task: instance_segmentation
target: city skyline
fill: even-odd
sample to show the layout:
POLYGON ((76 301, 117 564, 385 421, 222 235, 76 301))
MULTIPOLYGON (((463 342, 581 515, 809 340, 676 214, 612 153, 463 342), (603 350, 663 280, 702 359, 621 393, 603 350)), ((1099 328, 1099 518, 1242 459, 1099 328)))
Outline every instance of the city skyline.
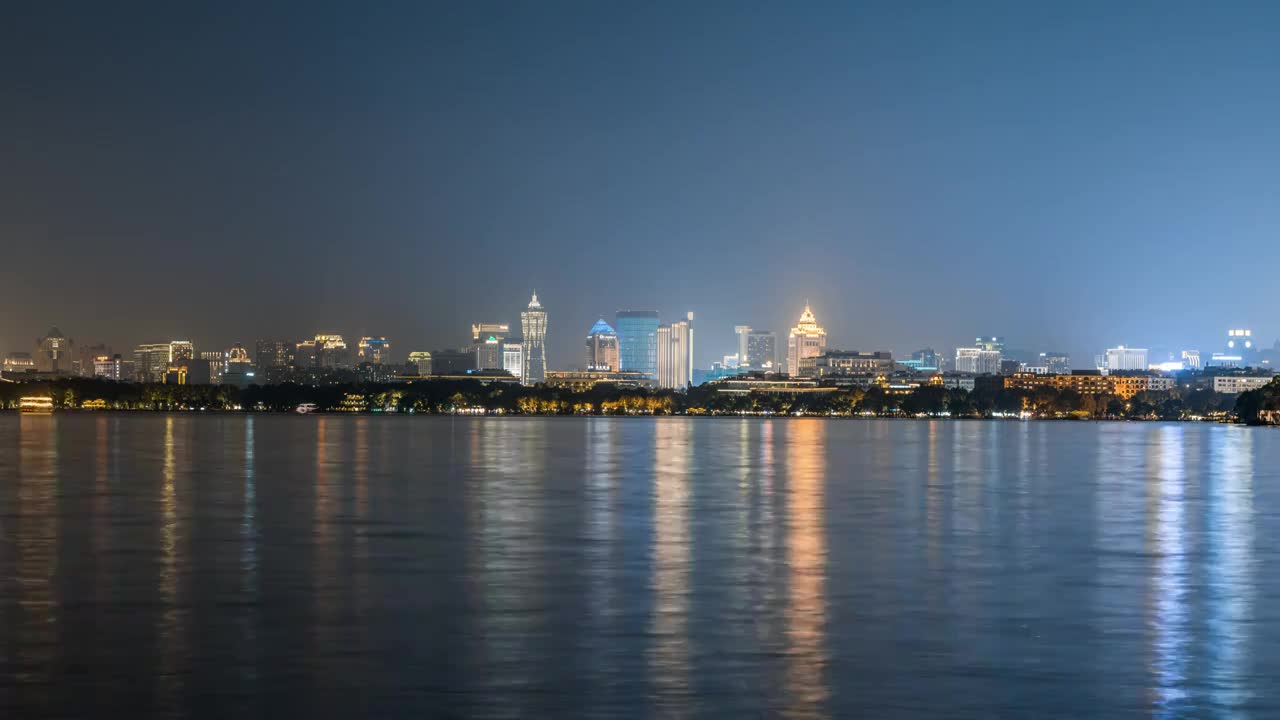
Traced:
POLYGON ((1222 327, 1250 327, 1265 346, 1280 336, 1280 291, 1267 274, 1280 258, 1273 236, 1280 219, 1275 168, 1280 166, 1280 64, 1273 61, 1277 6, 1239 5, 1208 13, 1196 5, 1168 3, 1115 10, 1107 4, 914 8, 885 3, 784 8, 656 4, 640 7, 578 6, 573 13, 543 13, 532 7, 410 7, 374 16, 335 6, 308 13, 172 6, 141 16, 140 10, 26 5, 15 12, 4 40, 24 78, 10 84, 0 128, 7 140, 0 210, 9 273, 0 285, 0 352, 24 351, 53 324, 76 339, 121 346, 188 336, 208 347, 329 332, 391 338, 396 352, 462 344, 454 338, 479 319, 517 324, 522 295, 535 286, 554 317, 546 339, 549 367, 574 365, 586 327, 622 308, 655 308, 667 322, 692 309, 698 317, 697 367, 734 352, 733 326, 745 323, 784 335, 807 298, 837 347, 908 352, 924 347, 953 349, 978 334, 1004 334, 1014 348, 1064 350, 1080 360, 1120 344, 1172 350, 1215 347, 1222 327), (209 27, 207 33, 174 33, 173 27, 209 27))

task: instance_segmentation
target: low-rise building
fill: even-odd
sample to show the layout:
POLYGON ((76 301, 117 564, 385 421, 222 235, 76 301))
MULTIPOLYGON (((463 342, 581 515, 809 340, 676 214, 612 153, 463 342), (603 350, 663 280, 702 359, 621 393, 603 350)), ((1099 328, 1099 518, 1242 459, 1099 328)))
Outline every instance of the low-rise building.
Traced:
POLYGON ((1173 378, 1157 375, 1135 373, 1129 374, 1114 374, 1104 375, 1099 372, 1078 371, 1068 375, 1039 375, 1028 373, 1019 373, 1005 378, 1005 387, 1011 389, 1034 390, 1041 387, 1050 387, 1060 390, 1070 390, 1087 395, 1109 394, 1128 399, 1140 392, 1148 391, 1171 390, 1174 386, 1173 378))
POLYGON ((865 352, 832 350, 813 357, 804 357, 799 360, 800 376, 821 378, 858 375, 885 376, 891 375, 895 368, 892 353, 885 351, 865 352))
POLYGON ((1261 388, 1271 383, 1274 378, 1267 376, 1246 376, 1224 375, 1213 377, 1213 392, 1225 394, 1237 394, 1261 388))
POLYGON ((586 371, 547 371, 545 383, 549 386, 567 388, 576 391, 582 391, 601 384, 607 384, 625 388, 656 387, 657 381, 646 373, 635 371, 606 371, 588 370, 586 371))

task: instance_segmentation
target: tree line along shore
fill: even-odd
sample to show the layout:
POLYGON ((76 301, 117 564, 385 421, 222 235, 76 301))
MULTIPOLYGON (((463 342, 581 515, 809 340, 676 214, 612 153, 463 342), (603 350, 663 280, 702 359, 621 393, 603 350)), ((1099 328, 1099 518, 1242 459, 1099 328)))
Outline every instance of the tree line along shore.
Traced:
POLYGON ((707 416, 776 415, 908 417, 1172 420, 1214 420, 1266 425, 1280 420, 1280 377, 1260 389, 1232 395, 1187 388, 1141 392, 1127 399, 1112 395, 1093 395, 1045 387, 1027 390, 994 386, 967 390, 925 385, 907 392, 851 388, 819 393, 756 392, 727 394, 712 384, 677 391, 600 385, 581 390, 546 386, 525 386, 447 379, 388 384, 356 383, 321 385, 280 384, 247 386, 120 383, 103 380, 73 378, 65 379, 0 383, 0 409, 17 410, 23 397, 50 397, 55 410, 202 411, 289 412, 305 405, 317 412, 364 412, 434 414, 575 415, 703 415, 707 416))

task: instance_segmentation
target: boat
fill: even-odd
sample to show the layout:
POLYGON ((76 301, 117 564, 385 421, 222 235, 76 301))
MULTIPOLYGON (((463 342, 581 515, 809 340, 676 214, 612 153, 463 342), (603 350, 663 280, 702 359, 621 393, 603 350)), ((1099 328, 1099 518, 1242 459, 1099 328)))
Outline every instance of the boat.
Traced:
POLYGON ((52 397, 47 396, 28 396, 20 398, 19 408, 20 412, 26 414, 51 414, 54 409, 52 397))
POLYGON ((299 414, 306 414, 314 412, 319 408, 315 403, 302 403, 295 408, 295 412, 299 414))

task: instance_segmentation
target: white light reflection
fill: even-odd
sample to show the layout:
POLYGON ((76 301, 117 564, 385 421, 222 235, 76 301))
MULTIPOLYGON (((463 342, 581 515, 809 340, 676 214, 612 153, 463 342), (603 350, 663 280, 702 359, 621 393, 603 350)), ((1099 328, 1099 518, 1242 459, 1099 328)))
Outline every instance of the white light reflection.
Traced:
POLYGON ((1153 444, 1149 446, 1148 471, 1148 553, 1155 561, 1150 573, 1149 624, 1152 635, 1152 670, 1155 682, 1153 703, 1156 718, 1179 717, 1185 708, 1189 641, 1187 597, 1188 591, 1188 572, 1185 539, 1185 506, 1184 427, 1171 425, 1159 428, 1153 444))
POLYGON ((1217 709, 1227 713, 1224 717, 1243 717, 1240 707, 1252 699, 1250 679, 1250 626, 1254 619, 1255 584, 1254 573, 1253 441, 1256 429, 1228 428, 1212 428, 1210 465, 1214 480, 1208 492, 1209 584, 1208 632, 1209 676, 1210 697, 1217 709))
POLYGON ((659 714, 664 717, 685 717, 688 713, 690 659, 689 636, 689 574, 691 559, 689 524, 690 496, 688 482, 691 430, 688 421, 664 418, 655 422, 655 459, 653 541, 653 582, 654 598, 651 636, 653 640, 649 660, 659 714))

